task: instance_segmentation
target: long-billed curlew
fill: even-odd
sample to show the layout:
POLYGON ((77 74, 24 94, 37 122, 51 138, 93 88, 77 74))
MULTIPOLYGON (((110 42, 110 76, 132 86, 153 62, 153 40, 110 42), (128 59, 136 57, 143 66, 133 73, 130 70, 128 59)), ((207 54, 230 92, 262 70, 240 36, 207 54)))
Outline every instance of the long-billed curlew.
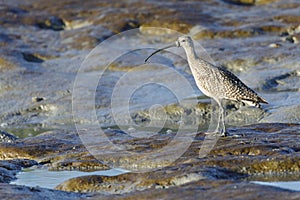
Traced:
POLYGON ((212 64, 204 60, 199 58, 196 54, 194 47, 193 40, 188 36, 181 36, 174 44, 161 49, 159 49, 146 58, 145 63, 152 56, 157 53, 165 49, 172 47, 183 47, 186 53, 189 65, 196 83, 197 87, 207 96, 212 98, 216 101, 219 106, 219 117, 216 132, 221 132, 222 137, 226 135, 225 120, 225 111, 222 105, 222 100, 225 99, 243 102, 251 106, 260 107, 260 103, 269 103, 264 99, 256 94, 257 93, 244 84, 242 81, 229 71, 221 67, 212 64), (221 130, 219 130, 221 124, 221 130))

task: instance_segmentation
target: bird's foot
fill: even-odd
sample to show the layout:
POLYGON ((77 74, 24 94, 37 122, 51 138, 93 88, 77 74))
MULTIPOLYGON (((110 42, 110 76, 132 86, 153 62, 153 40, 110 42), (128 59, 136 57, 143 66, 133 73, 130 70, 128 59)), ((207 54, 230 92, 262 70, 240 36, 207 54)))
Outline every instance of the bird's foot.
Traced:
POLYGON ((213 131, 211 132, 205 132, 206 135, 213 135, 217 136, 226 137, 230 135, 229 132, 225 131, 213 131))
POLYGON ((217 131, 208 131, 203 133, 205 133, 205 135, 217 135, 221 134, 217 131))
POLYGON ((222 131, 221 133, 221 137, 226 137, 230 135, 229 132, 225 131, 222 131))

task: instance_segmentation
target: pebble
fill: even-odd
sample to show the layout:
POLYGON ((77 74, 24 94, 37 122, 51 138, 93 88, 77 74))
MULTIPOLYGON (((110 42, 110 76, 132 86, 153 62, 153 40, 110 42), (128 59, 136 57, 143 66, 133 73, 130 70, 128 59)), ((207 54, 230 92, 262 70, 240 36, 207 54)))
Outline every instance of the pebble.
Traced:
POLYGON ((46 99, 45 97, 32 97, 32 102, 40 102, 46 99))
POLYGON ((29 62, 40 63, 44 62, 44 60, 37 54, 23 52, 22 54, 24 59, 25 60, 29 62))
POLYGON ((171 134, 173 131, 169 129, 165 132, 168 134, 171 134))
POLYGON ((272 48, 277 48, 281 46, 282 45, 277 43, 273 43, 268 46, 272 48))
POLYGON ((51 29, 56 31, 60 31, 65 29, 65 25, 66 27, 64 20, 58 17, 52 16, 50 17, 44 21, 43 22, 39 22, 38 25, 40 28, 45 29, 51 29))

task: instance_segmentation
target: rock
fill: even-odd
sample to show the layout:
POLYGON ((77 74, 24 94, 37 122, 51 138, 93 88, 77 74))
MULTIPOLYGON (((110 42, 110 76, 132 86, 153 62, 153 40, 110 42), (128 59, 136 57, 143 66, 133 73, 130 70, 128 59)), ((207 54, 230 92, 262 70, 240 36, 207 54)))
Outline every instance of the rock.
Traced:
MULTIPOLYGON (((106 170, 110 169, 110 167, 100 162, 91 155, 84 155, 85 153, 82 156, 78 157, 78 155, 74 156, 74 155, 69 158, 65 158, 63 157, 62 159, 52 163, 50 164, 49 162, 49 170, 55 171, 68 170, 90 171, 102 170, 106 170)), ((43 161, 47 163, 49 161, 43 161)))
POLYGON ((256 0, 225 0, 223 1, 231 4, 241 5, 245 5, 250 6, 251 5, 255 5, 256 0))
POLYGON ((229 30, 216 30, 210 29, 202 30, 201 32, 197 33, 192 37, 197 40, 204 39, 208 39, 227 38, 243 38, 256 36, 261 34, 259 30, 260 29, 255 28, 241 29, 237 28, 239 29, 229 30))
POLYGON ((297 70, 293 71, 292 71, 282 74, 278 75, 267 80, 266 79, 264 86, 263 84, 263 89, 266 89, 271 90, 269 89, 278 90, 286 90, 290 89, 292 90, 298 88, 298 87, 297 83, 292 83, 296 86, 292 87, 290 86, 292 85, 288 85, 285 83, 294 82, 292 81, 296 78, 297 80, 300 76, 299 71, 297 70))
MULTIPOLYGON (((141 27, 141 31, 142 31, 146 28, 144 27, 156 27, 169 29, 174 30, 180 32, 187 33, 190 28, 192 28, 192 25, 184 22, 185 21, 174 20, 170 20, 166 21, 158 20, 155 19, 155 20, 148 22, 143 23, 141 27)), ((151 34, 162 35, 166 32, 163 30, 159 30, 158 28, 157 32, 151 32, 151 34)))
POLYGON ((8 71, 6 70, 11 70, 16 68, 15 64, 5 58, 1 57, 0 58, 0 71, 3 72, 8 71))
POLYGON ((46 98, 44 97, 32 97, 32 102, 40 102, 44 100, 46 100, 46 98))
POLYGON ((276 33, 276 34, 280 33, 284 31, 286 27, 281 25, 270 25, 266 24, 268 25, 262 25, 257 28, 257 29, 262 31, 263 33, 268 34, 276 33))
POLYGON ((46 189, 38 187, 30 187, 15 185, 13 185, 5 183, 0 183, 0 198, 3 199, 10 199, 14 200, 18 199, 27 200, 38 200, 43 199, 56 200, 54 199, 61 200, 59 199, 69 200, 84 199, 88 196, 84 194, 82 194, 65 192, 61 191, 46 189))
POLYGON ((164 128, 176 128, 178 125, 178 123, 184 123, 186 126, 191 125, 205 125, 209 119, 211 115, 210 111, 211 109, 211 104, 207 102, 202 103, 198 103, 196 106, 187 104, 185 105, 171 104, 164 106, 161 108, 154 108, 150 110, 144 110, 132 113, 132 117, 136 124, 144 125, 150 122, 154 124, 156 120, 158 125, 160 121, 165 121, 164 128), (186 117, 183 119, 180 117, 184 115, 186 117))
MULTIPOLYGON (((164 168, 148 172, 138 173, 128 173, 112 177, 104 176, 86 176, 74 178, 64 182, 57 186, 56 189, 79 192, 95 192, 117 194, 129 193, 128 195, 135 195, 136 191, 156 191, 160 191, 160 188, 176 188, 185 187, 192 188, 199 184, 202 184, 209 188, 215 188, 216 191, 222 191, 225 183, 228 184, 239 185, 241 180, 247 177, 256 176, 260 174, 267 174, 275 176, 282 174, 299 173, 300 169, 299 156, 297 152, 299 145, 296 139, 300 129, 298 124, 260 124, 236 129, 229 129, 229 132, 235 136, 230 136, 226 138, 220 138, 216 144, 206 157, 198 158, 199 154, 199 148, 203 148, 204 134, 200 133, 196 136, 193 142, 189 148, 176 162, 170 163, 164 168)), ((139 152, 146 151, 150 148, 162 148, 163 144, 152 146, 154 137, 146 139, 121 140, 121 143, 131 143, 130 151, 139 150, 139 152)), ((137 155, 128 158, 128 168, 131 165, 147 165, 146 161, 142 156, 137 155)), ((243 182, 244 186, 254 187, 257 191, 261 192, 265 190, 266 186, 254 186, 248 182, 243 182)), ((118 156, 110 155, 106 157, 102 155, 103 160, 114 162, 114 159, 118 159, 118 156)), ((285 190, 270 188, 279 193, 285 192, 285 190)), ((147 164, 152 164, 149 159, 147 164)), ((254 195, 249 192, 248 196, 254 195)), ((158 166, 150 166, 156 168, 158 166)), ((290 192, 288 195, 294 194, 290 192)), ((118 145, 121 145, 119 140, 118 145)), ((170 189, 170 192, 174 191, 170 189)))
MULTIPOLYGON (((291 124, 263 124, 237 129, 232 129, 228 131, 241 136, 237 138, 231 137, 219 140, 215 148, 211 151, 210 156, 198 162, 207 163, 213 166, 218 165, 240 173, 259 173, 272 172, 277 173, 288 171, 298 172, 298 167, 299 163, 295 162, 298 157, 292 150, 289 152, 283 151, 270 143, 271 142, 279 144, 281 136, 285 138, 281 143, 284 148, 296 149, 298 144, 293 140, 297 133, 297 125, 291 124), (232 160, 228 155, 233 155, 242 156, 237 159, 232 160), (273 155, 273 158, 269 156, 267 160, 261 158, 260 155, 273 155), (277 165, 277 168, 271 168, 277 162, 286 163, 283 165, 277 165), (213 156, 223 156, 224 158, 215 160, 213 156), (267 163, 270 167, 263 168, 267 163), (270 135, 268 132, 277 132, 270 135), (262 133, 268 133, 267 137, 262 133), (231 164, 234 162, 239 162, 234 165, 231 164), (245 145, 243 141, 248 141, 245 145)), ((108 169, 103 164, 90 157, 79 139, 75 139, 75 135, 68 133, 61 134, 61 132, 50 131, 38 136, 27 139, 20 139, 14 144, 8 144, 0 146, 1 154, 3 159, 32 158, 40 162, 54 164, 54 166, 66 167, 70 166, 74 169, 82 167, 86 161, 85 167, 101 167, 96 169, 108 169)), ((110 135, 110 139, 115 140, 115 138, 118 145, 125 144, 132 151, 136 150, 141 151, 160 148, 167 144, 168 138, 176 133, 165 135, 157 135, 153 138, 141 138, 139 139, 122 136, 118 133, 111 130, 106 133, 110 135), (159 144, 157 139, 162 140, 159 144)), ((191 159, 197 157, 198 149, 201 145, 203 139, 205 135, 201 133, 196 136, 197 140, 194 141, 187 152, 188 158, 184 159, 191 159)), ((103 157, 103 161, 117 162, 118 156, 110 155, 103 157)), ((143 157, 139 157, 141 167, 144 165, 151 164, 150 160, 142 162, 143 157)), ((128 158, 128 167, 133 164, 133 160, 138 158, 128 158)))
MULTIPOLYGON (((262 198, 270 200, 280 200, 283 196, 288 199, 296 199, 300 198, 300 193, 298 192, 290 191, 267 186, 256 185, 251 183, 229 181, 207 182, 198 181, 193 183, 188 184, 178 187, 167 188, 157 189, 152 189, 119 195, 118 196, 114 195, 113 198, 117 200, 127 200, 140 199, 144 200, 159 199, 165 200, 170 199, 189 199, 193 200, 202 199, 222 199, 226 200, 237 199, 253 199, 258 200, 262 198)), ((94 193, 91 197, 96 199, 98 198, 110 200, 112 196, 105 196, 101 194, 94 193)))
POLYGON ((294 35, 292 35, 286 38, 286 40, 292 43, 296 43, 295 44, 299 43, 300 37, 300 33, 294 35))
POLYGON ((295 15, 277 15, 272 19, 277 20, 284 23, 291 24, 299 25, 299 20, 300 22, 299 16, 295 15))
POLYGON ((273 2, 277 0, 222 0, 225 2, 232 4, 240 5, 249 6, 264 4, 272 3, 273 2))
POLYGON ((41 63, 44 62, 44 61, 41 56, 37 54, 27 53, 22 53, 24 59, 29 62, 41 63))
POLYGON ((230 171, 220 168, 203 168, 195 165, 191 165, 181 166, 180 165, 176 167, 168 167, 164 169, 152 172, 142 173, 129 173, 111 177, 107 176, 86 176, 70 179, 61 184, 56 187, 56 189, 67 191, 86 192, 98 192, 114 194, 126 193, 130 192, 137 191, 152 189, 159 189, 164 188, 177 187, 193 182, 209 180, 222 177, 223 178, 237 179, 245 176, 242 174, 234 173, 230 171), (188 172, 184 170, 188 168, 188 172))
POLYGON ((17 137, 2 130, 0 130, 0 143, 13 143, 18 139, 17 137))
MULTIPOLYGON (((67 46, 68 48, 73 49, 91 49, 96 47, 99 43, 99 39, 93 36, 93 34, 87 33, 86 29, 92 29, 89 27, 91 26, 79 29, 75 29, 67 30, 61 33, 61 36, 63 40, 63 44, 67 46)), ((103 35, 100 33, 101 36, 104 36, 105 33, 110 33, 110 32, 103 30, 103 35)))
POLYGON ((237 59, 227 61, 223 61, 223 64, 225 68, 229 70, 236 73, 240 73, 244 71, 246 71, 250 68, 256 65, 257 63, 257 61, 248 59, 239 58, 237 59))
POLYGON ((37 165, 37 162, 33 160, 23 159, 17 159, 13 160, 5 161, 1 160, 0 163, 0 183, 8 183, 13 180, 14 180, 17 172, 22 171, 20 170, 24 167, 30 167, 34 165, 37 165))
POLYGON ((15 179, 15 172, 10 170, 8 170, 2 167, 0 167, 0 183, 9 183, 10 181, 15 179))
POLYGON ((283 45, 276 43, 271 43, 269 46, 269 47, 274 48, 278 48, 283 45))
MULTIPOLYGON (((176 162, 168 163, 166 167, 158 170, 141 173, 131 173, 120 175, 114 177, 102 176, 87 176, 74 178, 60 184, 56 189, 78 192, 103 192, 112 194, 121 193, 128 193, 135 196, 136 191, 159 191, 159 188, 178 188, 185 187, 192 188, 199 183, 209 187, 210 183, 217 191, 223 191, 223 184, 230 185, 240 185, 239 181, 248 176, 260 174, 273 174, 300 173, 299 155, 296 153, 299 146, 296 139, 300 130, 298 124, 259 124, 241 128, 232 128, 228 130, 234 137, 220 138, 212 150, 206 157, 198 158, 199 152, 205 136, 202 132, 198 134, 189 148, 176 162), (220 182, 224 183, 216 187, 220 182)), ((101 163, 89 155, 74 134, 51 131, 28 139, 21 139, 15 144, 1 146, 1 151, 2 159, 32 158, 55 169, 100 169, 101 163)), ((160 135, 149 138, 142 138, 138 139, 129 137, 121 139, 119 134, 115 133, 111 130, 109 136, 111 140, 118 143, 118 145, 125 144, 132 151, 147 151, 150 149, 159 149, 168 143, 154 141, 157 139, 164 140, 176 133, 164 136, 160 135)), ((135 157, 128 157, 127 166, 139 164, 141 167, 146 166, 155 168, 158 166, 151 165, 152 161, 143 158, 143 156, 136 155, 135 157)), ((10 180, 14 175, 6 170, 14 169, 14 165, 6 164, 3 171, 6 175, 5 181, 10 180)), ((119 158, 115 155, 102 156, 103 161, 117 162, 119 158)), ((267 187, 263 186, 255 186, 255 191, 262 191, 267 187)), ((281 189, 277 189, 273 191, 283 194, 281 189)), ((35 163, 30 162, 24 166, 30 166, 35 163)), ((252 187, 252 184, 242 182, 244 184, 252 187)), ((22 166, 18 161, 18 166, 22 166)), ((166 191, 174 191, 171 189, 166 191)))
POLYGON ((0 159, 4 160, 15 159, 31 159, 36 160, 41 163, 47 164, 52 170, 91 170, 108 169, 108 167, 91 156, 89 154, 85 148, 82 144, 79 137, 78 137, 77 133, 63 133, 59 131, 49 131, 41 134, 37 136, 18 140, 13 144, 0 145, 0 150, 1 154, 0 159))
POLYGON ((65 24, 64 20, 60 18, 55 16, 52 16, 46 19, 46 20, 42 22, 38 22, 37 24, 40 28, 45 29, 51 29, 57 31, 59 31, 64 30, 66 25, 65 24))
POLYGON ((125 22, 123 26, 120 28, 120 32, 126 31, 132 29, 137 28, 141 25, 140 24, 137 20, 131 19, 129 19, 129 20, 125 22))

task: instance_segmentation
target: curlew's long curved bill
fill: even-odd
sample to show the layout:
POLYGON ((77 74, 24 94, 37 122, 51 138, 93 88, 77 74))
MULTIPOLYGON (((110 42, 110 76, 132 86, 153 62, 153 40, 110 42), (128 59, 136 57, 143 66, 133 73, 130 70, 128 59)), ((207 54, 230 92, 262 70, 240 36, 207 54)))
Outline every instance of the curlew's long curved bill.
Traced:
POLYGON ((172 47, 176 47, 176 44, 172 44, 172 45, 167 46, 163 48, 157 50, 150 55, 145 59, 145 64, 147 62, 149 58, 153 56, 155 54, 161 51, 172 47))

